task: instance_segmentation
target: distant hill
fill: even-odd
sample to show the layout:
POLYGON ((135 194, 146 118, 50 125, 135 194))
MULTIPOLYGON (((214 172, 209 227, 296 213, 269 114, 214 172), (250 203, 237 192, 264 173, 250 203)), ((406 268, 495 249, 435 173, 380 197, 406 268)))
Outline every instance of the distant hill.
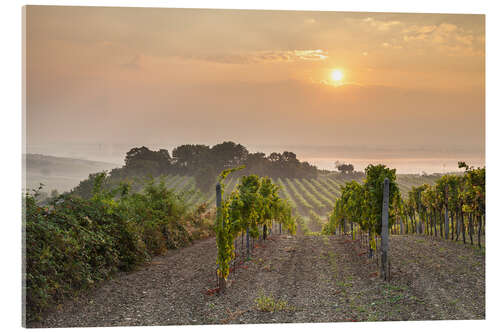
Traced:
POLYGON ((119 167, 121 165, 106 162, 94 161, 62 157, 49 156, 38 154, 26 154, 26 189, 32 189, 37 188, 41 182, 45 185, 42 191, 48 193, 54 189, 60 192, 68 191, 78 185, 80 181, 87 178, 89 174, 101 171, 108 170, 119 167))

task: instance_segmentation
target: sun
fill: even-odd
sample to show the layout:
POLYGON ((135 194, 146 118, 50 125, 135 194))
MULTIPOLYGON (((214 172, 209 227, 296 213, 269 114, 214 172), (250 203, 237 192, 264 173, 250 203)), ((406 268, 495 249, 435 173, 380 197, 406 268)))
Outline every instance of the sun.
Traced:
POLYGON ((343 72, 339 69, 334 69, 331 73, 331 79, 335 82, 339 83, 343 78, 344 76, 343 72))

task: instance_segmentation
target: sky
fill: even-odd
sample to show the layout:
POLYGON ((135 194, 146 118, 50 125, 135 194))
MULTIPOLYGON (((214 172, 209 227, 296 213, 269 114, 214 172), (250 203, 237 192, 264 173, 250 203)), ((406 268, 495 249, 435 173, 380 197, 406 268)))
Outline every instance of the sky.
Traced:
POLYGON ((26 15, 27 87, 26 140, 29 151, 52 153, 73 151, 84 144, 146 145, 170 148, 183 143, 215 144, 229 139, 256 150, 295 147, 300 156, 326 166, 333 159, 392 159, 395 154, 385 154, 388 146, 399 158, 434 159, 441 169, 443 159, 469 159, 478 164, 484 163, 485 137, 484 75, 484 15, 469 15, 280 11, 28 6, 26 15))

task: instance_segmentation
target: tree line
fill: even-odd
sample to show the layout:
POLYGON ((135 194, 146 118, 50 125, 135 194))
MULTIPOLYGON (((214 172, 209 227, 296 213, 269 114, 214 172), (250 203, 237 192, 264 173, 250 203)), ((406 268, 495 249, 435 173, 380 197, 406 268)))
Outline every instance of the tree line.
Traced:
MULTIPOLYGON (((274 178, 280 177, 295 178, 315 178, 318 173, 317 167, 305 162, 299 161, 295 153, 287 151, 281 153, 273 152, 268 155, 261 152, 251 153, 242 145, 229 141, 211 146, 200 144, 187 144, 178 146, 173 149, 171 155, 167 149, 151 150, 146 147, 135 147, 126 153, 124 166, 110 171, 108 183, 116 184, 125 179, 140 178, 146 176, 156 177, 167 174, 175 174, 191 176, 195 178, 197 187, 204 191, 212 190, 218 174, 226 169, 235 167, 239 165, 246 165, 245 169, 235 172, 234 177, 253 174, 274 178)), ((88 196, 95 176, 91 175, 88 180, 81 182, 73 192, 82 196, 88 196)))

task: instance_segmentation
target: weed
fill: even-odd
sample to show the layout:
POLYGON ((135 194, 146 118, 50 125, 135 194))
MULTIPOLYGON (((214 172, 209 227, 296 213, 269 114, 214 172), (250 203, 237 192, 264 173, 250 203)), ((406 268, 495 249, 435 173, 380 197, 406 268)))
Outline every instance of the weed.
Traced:
POLYGON ((351 287, 353 286, 353 284, 349 282, 339 281, 337 281, 337 285, 342 288, 351 287))
POLYGON ((388 283, 384 285, 384 289, 385 289, 390 292, 391 291, 400 292, 404 291, 408 289, 409 288, 405 286, 401 286, 393 285, 388 283))
POLYGON ((288 305, 287 301, 283 300, 275 300, 272 294, 269 297, 262 292, 260 292, 258 297, 255 300, 256 305, 259 310, 264 312, 287 311, 293 311, 295 307, 288 305))
POLYGON ((363 313, 367 311, 364 306, 360 305, 356 305, 358 306, 354 306, 354 309, 358 312, 363 313))
POLYGON ((403 295, 399 294, 401 295, 398 295, 394 296, 389 299, 389 302, 393 304, 396 303, 403 298, 403 295))

